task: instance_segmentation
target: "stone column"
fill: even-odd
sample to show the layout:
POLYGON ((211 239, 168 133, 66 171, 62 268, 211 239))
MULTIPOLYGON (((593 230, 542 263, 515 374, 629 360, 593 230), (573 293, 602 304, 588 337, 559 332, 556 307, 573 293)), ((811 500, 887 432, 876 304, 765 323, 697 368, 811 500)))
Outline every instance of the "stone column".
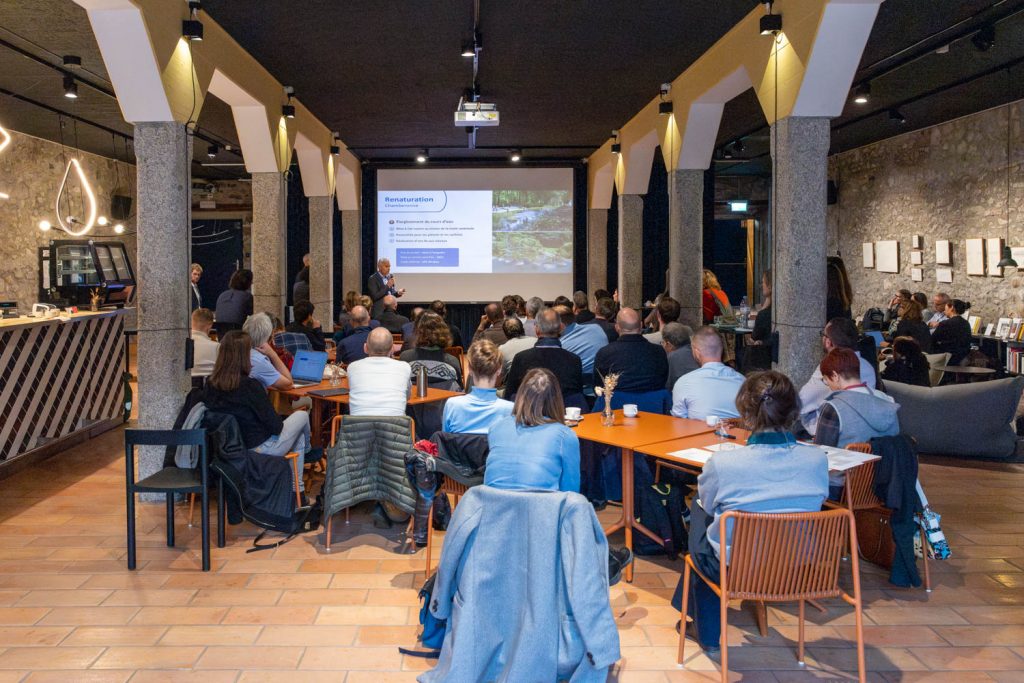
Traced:
POLYGON ((596 289, 604 289, 608 288, 607 259, 607 231, 608 209, 588 209, 587 238, 587 284, 588 294, 592 297, 596 289))
POLYGON ((320 321, 326 334, 333 329, 334 313, 333 278, 333 196, 314 196, 308 198, 309 208, 309 251, 311 255, 310 276, 310 298, 315 307, 315 315, 320 321))
POLYGON ((362 257, 361 250, 361 218, 359 210, 342 210, 342 244, 343 248, 342 265, 342 295, 353 289, 360 293, 365 293, 365 285, 362 281, 361 272, 362 257))
POLYGON ((702 325, 703 211, 704 171, 699 169, 678 169, 668 173, 669 213, 669 292, 681 305, 680 322, 690 326, 695 330, 702 325))
POLYGON ((286 233, 287 184, 283 173, 276 172, 252 172, 253 219, 252 224, 252 256, 254 312, 269 312, 283 319, 288 287, 286 261, 287 244, 286 233))
POLYGON ((643 281, 642 260, 643 226, 643 195, 623 194, 618 196, 618 287, 620 304, 640 310, 643 295, 642 286, 643 281))
POLYGON ((772 303, 775 328, 779 334, 779 354, 778 369, 787 374, 798 388, 809 379, 820 360, 822 346, 819 335, 826 315, 826 258, 827 254, 826 199, 827 154, 830 142, 829 118, 820 117, 788 117, 780 120, 771 126, 773 162, 776 166, 773 199, 775 205, 773 294, 772 303))
MULTIPOLYGON (((188 280, 191 206, 190 164, 192 141, 184 125, 174 122, 137 123, 134 128, 138 194, 137 227, 137 270, 139 284, 137 302, 137 358, 139 427, 146 429, 171 429, 190 386, 190 373, 185 367, 185 350, 190 328, 190 309, 188 280)), ((163 467, 164 449, 147 447, 139 451, 138 478, 145 478, 163 467)))

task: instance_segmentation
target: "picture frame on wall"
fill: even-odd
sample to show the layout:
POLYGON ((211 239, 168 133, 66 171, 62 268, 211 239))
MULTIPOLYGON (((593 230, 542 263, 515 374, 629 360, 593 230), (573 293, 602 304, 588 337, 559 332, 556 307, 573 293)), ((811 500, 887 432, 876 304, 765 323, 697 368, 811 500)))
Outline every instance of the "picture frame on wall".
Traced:
POLYGON ((879 272, 894 273, 899 273, 899 242, 895 240, 876 241, 875 245, 876 251, 875 258, 876 270, 879 272))
POLYGON ((983 335, 989 337, 993 336, 995 325, 994 323, 989 323, 986 327, 983 335))
POLYGON ((951 268, 936 268, 936 281, 940 283, 953 283, 953 272, 951 268))
POLYGON ((918 282, 923 281, 923 268, 913 267, 910 269, 912 281, 918 282))
POLYGON ((937 240, 935 243, 935 249, 936 263, 940 265, 949 265, 951 262, 951 248, 949 240, 937 240))
POLYGON ((864 268, 874 268, 874 244, 871 242, 867 242, 862 244, 862 259, 864 268))
POLYGON ((995 336, 1001 338, 1005 338, 1009 332, 1011 324, 1011 318, 999 318, 995 332, 995 336))
POLYGON ((910 255, 910 259, 911 265, 923 265, 923 252, 919 251, 912 251, 910 255))
POLYGON ((966 271, 968 275, 981 276, 985 276, 985 269, 984 240, 980 238, 970 238, 965 241, 966 255, 966 271))
POLYGON ((912 249, 922 249, 922 239, 920 235, 913 235, 911 239, 912 239, 912 249))
POLYGON ((986 241, 986 252, 987 274, 992 277, 1003 277, 1003 269, 997 265, 1001 259, 1001 255, 1003 246, 1003 238, 997 237, 995 238, 988 238, 986 241))

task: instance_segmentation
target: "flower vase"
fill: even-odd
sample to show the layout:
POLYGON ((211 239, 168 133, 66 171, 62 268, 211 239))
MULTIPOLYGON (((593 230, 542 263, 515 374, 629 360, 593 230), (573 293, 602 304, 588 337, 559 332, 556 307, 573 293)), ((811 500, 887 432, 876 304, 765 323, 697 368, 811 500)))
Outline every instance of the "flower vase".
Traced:
POLYGON ((91 302, 90 305, 90 311, 94 312, 98 312, 99 308, 98 302, 91 302))
POLYGON ((614 426, 614 415, 612 407, 612 392, 605 390, 605 404, 602 416, 602 425, 607 427, 614 426))

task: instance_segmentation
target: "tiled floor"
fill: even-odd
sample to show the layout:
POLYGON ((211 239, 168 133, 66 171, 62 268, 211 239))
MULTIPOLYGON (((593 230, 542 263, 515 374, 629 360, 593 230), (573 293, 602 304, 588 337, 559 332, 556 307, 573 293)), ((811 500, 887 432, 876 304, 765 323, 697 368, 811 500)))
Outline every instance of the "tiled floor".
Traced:
MULTIPOLYGON (((246 554, 255 530, 247 526, 229 528, 229 547, 213 552, 213 572, 198 572, 198 529, 187 528, 184 507, 178 517, 178 549, 164 547, 163 505, 140 505, 138 572, 125 570, 123 465, 120 429, 0 483, 0 682, 89 681, 317 682, 410 681, 431 661, 400 656, 397 645, 414 645, 422 554, 411 557, 395 553, 397 532, 380 532, 359 524, 336 524, 335 552, 324 555, 312 534, 275 550, 246 554)), ((922 482, 943 519, 956 559, 934 565, 935 592, 890 590, 882 573, 864 564, 869 681, 1024 681, 1024 466, 931 460, 922 467, 922 482)), ((739 681, 847 680, 855 666, 851 609, 831 600, 826 614, 809 609, 807 667, 802 670, 795 660, 796 621, 793 609, 770 609, 770 636, 759 638, 749 609, 735 606, 729 659, 739 681)), ((667 604, 680 564, 640 559, 633 585, 619 585, 611 591, 624 656, 609 680, 657 682, 718 680, 715 664, 691 646, 685 672, 675 664, 677 614, 667 604)))

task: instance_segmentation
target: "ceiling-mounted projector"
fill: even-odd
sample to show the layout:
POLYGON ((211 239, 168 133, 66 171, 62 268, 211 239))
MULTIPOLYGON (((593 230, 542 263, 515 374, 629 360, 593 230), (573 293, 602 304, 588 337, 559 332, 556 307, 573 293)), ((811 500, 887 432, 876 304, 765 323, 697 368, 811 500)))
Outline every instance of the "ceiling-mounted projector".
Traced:
POLYGON ((478 127, 485 126, 497 126, 500 122, 500 116, 495 104, 490 104, 479 102, 470 102, 461 97, 454 115, 454 125, 458 127, 474 126, 478 127))

